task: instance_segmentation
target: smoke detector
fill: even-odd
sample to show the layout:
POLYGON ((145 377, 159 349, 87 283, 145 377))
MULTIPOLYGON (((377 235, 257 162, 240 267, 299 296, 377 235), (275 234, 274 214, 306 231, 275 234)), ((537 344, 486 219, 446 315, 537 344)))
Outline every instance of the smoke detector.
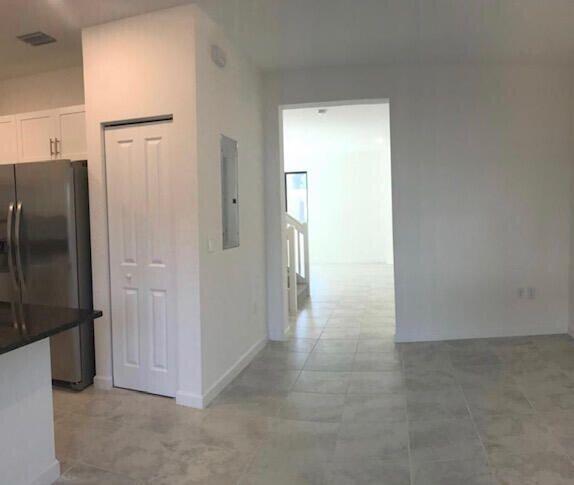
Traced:
POLYGON ((41 31, 30 33, 18 36, 16 37, 20 40, 34 47, 51 43, 56 42, 55 38, 41 31))

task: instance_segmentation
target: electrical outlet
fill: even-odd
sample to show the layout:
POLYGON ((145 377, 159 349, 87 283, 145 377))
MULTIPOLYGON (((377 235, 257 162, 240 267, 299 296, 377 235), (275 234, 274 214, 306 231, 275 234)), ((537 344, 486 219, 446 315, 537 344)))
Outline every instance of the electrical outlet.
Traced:
POLYGON ((522 288, 518 288, 517 294, 519 299, 523 299, 534 300, 536 297, 536 289, 533 287, 520 287, 522 288))

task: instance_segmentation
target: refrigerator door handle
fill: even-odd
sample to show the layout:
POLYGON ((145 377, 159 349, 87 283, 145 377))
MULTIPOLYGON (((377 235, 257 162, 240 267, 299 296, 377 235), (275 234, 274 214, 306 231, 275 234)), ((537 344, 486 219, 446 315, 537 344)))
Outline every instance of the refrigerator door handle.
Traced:
POLYGON ((18 290, 18 282, 14 266, 13 256, 13 238, 12 231, 13 227, 14 209, 14 203, 10 202, 8 209, 7 220, 7 246, 8 266, 11 279, 13 285, 16 291, 18 290))
POLYGON ((18 201, 16 206, 15 227, 15 235, 16 257, 16 263, 18 275, 22 288, 24 290, 26 285, 23 271, 21 253, 21 225, 22 203, 21 201, 18 201))

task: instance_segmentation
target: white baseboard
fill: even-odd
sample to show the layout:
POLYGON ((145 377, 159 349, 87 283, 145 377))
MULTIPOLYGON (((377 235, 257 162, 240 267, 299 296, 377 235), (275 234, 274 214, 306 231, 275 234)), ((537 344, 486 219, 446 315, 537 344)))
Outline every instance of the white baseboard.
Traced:
POLYGON ((401 332, 399 327, 397 327, 397 333, 395 338, 395 342, 400 343, 450 340, 492 338, 516 337, 527 336, 563 334, 567 331, 559 327, 540 328, 540 326, 527 327, 508 329, 501 327, 494 329, 476 330, 480 327, 475 327, 474 331, 467 329, 463 332, 439 332, 435 333, 425 332, 401 332))
POLYGON ((103 390, 109 390, 113 388, 113 380, 111 376, 104 376, 96 375, 94 378, 94 386, 96 389, 103 390))
POLYGON ((283 341, 288 339, 288 335, 291 327, 288 323, 287 327, 282 330, 276 328, 274 332, 269 331, 268 335, 268 339, 272 341, 283 341))
POLYGON ((50 466, 35 479, 32 481, 30 485, 51 485, 55 483, 60 477, 60 464, 58 460, 55 460, 50 466))
POLYGON ((202 396, 185 391, 177 391, 176 396, 176 403, 180 405, 201 409, 206 408, 217 396, 253 359, 267 344, 267 338, 263 338, 255 344, 246 352, 205 392, 202 396))
POLYGON ((204 406, 207 407, 212 400, 242 371, 265 346, 267 343, 267 338, 263 338, 256 343, 236 361, 237 362, 228 369, 204 394, 204 406))
POLYGON ((180 405, 199 409, 203 409, 205 408, 203 396, 189 392, 185 391, 177 391, 175 396, 176 404, 180 405))

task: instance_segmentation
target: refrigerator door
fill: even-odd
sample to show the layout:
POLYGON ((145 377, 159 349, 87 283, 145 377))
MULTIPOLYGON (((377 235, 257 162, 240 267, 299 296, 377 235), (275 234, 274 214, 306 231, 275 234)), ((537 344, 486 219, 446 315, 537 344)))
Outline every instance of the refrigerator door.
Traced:
MULTIPOLYGON (((73 307, 79 307, 76 242, 74 179, 72 167, 70 161, 51 161, 15 165, 17 199, 14 229, 16 268, 21 287, 22 301, 26 303, 73 307)), ((81 381, 82 375, 80 328, 76 328, 51 338, 52 364, 52 379, 73 383, 81 381)))
POLYGON ((16 199, 15 192, 14 165, 0 165, 0 300, 7 301, 18 301, 20 297, 16 276, 13 249, 13 241, 10 236, 13 234, 15 205, 16 199))

